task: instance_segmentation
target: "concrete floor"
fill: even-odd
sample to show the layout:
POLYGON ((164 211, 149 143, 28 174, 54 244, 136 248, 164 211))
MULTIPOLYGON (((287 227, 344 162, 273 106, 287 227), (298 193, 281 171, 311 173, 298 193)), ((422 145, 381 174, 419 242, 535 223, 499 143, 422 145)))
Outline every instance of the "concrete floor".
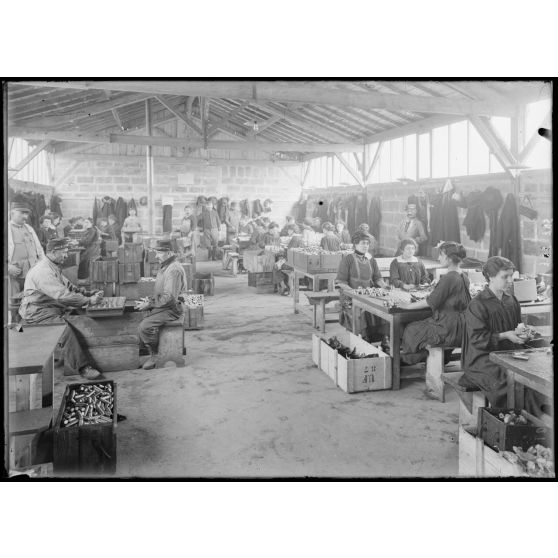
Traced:
MULTIPOLYGON (((292 298, 275 295, 257 295, 254 288, 248 288, 246 274, 236 278, 215 276, 215 296, 206 298, 204 330, 187 332, 187 367, 107 373, 106 377, 118 383, 118 411, 127 416, 127 420, 118 424, 118 477, 448 477, 457 475, 458 463, 457 426, 458 401, 455 393, 448 393, 445 404, 428 399, 423 393, 424 380, 403 380, 401 390, 346 394, 312 363, 311 336, 314 331, 306 315, 293 315, 292 298)), ((57 373, 55 389, 55 409, 59 406, 66 382, 79 381, 77 377, 64 377, 57 373)), ((199 264, 200 271, 210 270, 222 274, 220 263, 199 264)), ((327 324, 327 336, 346 331, 337 324, 327 324)))

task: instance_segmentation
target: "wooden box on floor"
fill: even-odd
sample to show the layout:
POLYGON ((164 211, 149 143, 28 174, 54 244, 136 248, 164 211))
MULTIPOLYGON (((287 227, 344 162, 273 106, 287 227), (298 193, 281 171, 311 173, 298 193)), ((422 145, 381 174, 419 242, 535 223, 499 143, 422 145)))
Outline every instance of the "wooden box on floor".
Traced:
POLYGON ((141 263, 126 263, 124 264, 120 263, 119 266, 118 277, 118 281, 120 284, 129 283, 137 283, 141 276, 141 263))
POLYGON ((550 430, 541 422, 533 416, 520 409, 491 408, 481 407, 478 412, 478 422, 479 434, 486 445, 498 451, 513 451, 514 446, 520 447, 525 451, 531 446, 538 444, 545 446, 550 446, 552 436, 550 430), (530 424, 517 424, 515 425, 505 424, 503 420, 499 418, 500 413, 506 414, 513 411, 517 416, 521 415, 527 419, 530 424))
POLYGON ((54 474, 112 474, 116 471, 117 453, 116 429, 117 425, 117 385, 111 381, 103 381, 91 382, 86 385, 108 384, 112 386, 113 399, 112 422, 79 426, 62 427, 63 414, 71 389, 78 389, 81 384, 67 384, 54 428, 54 474))
POLYGON ((90 278, 91 282, 113 283, 118 281, 118 260, 114 257, 106 257, 104 258, 99 258, 90 262, 90 278))
POLYGON ((118 247, 118 260, 120 264, 141 263, 143 259, 143 244, 139 243, 124 243, 122 246, 118 247))
POLYGON ((484 444, 483 440, 476 435, 477 431, 475 427, 459 425, 459 463, 458 474, 462 477, 525 477, 527 475, 520 465, 511 463, 500 454, 484 444))
POLYGON ((337 384, 338 372, 338 352, 334 349, 329 346, 323 339, 320 346, 320 367, 323 372, 325 372, 334 383, 337 384))
POLYGON ((337 385, 347 393, 351 393, 367 391, 391 389, 392 385, 392 369, 391 358, 377 347, 368 343, 361 338, 349 333, 349 347, 352 351, 355 347, 357 352, 367 354, 374 354, 378 356, 368 358, 356 359, 348 359, 338 354, 337 369, 337 385))
POLYGON ((202 329, 203 325, 203 306, 198 306, 194 307, 184 306, 184 329, 202 329))
POLYGON ((117 343, 109 345, 90 345, 87 349, 94 361, 96 367, 103 372, 110 372, 128 370, 135 370, 139 368, 139 344, 131 338, 129 343, 117 343))
POLYGON ((249 272, 247 273, 248 277, 248 287, 257 287, 258 283, 261 285, 272 284, 273 278, 273 272, 249 272))

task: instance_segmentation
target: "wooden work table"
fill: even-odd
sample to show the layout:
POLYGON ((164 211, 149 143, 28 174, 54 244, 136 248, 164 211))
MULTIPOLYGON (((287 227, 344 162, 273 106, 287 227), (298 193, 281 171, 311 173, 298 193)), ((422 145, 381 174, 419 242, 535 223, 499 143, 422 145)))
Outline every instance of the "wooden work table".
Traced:
POLYGON ((312 278, 312 292, 320 292, 320 280, 327 280, 328 284, 328 292, 334 291, 334 282, 337 276, 337 272, 323 273, 313 273, 296 268, 293 269, 293 299, 294 313, 299 314, 299 306, 300 280, 304 277, 312 278))
POLYGON ((501 351, 491 352, 489 356, 490 360, 506 369, 507 374, 508 404, 509 408, 524 408, 524 402, 523 392, 525 386, 547 396, 552 402, 553 396, 553 355, 547 347, 540 348, 523 350, 530 359, 526 361, 514 359, 512 355, 516 351, 501 351))
POLYGON ((355 325, 357 322, 357 313, 358 309, 368 312, 388 322, 390 334, 390 355, 392 359, 392 389, 397 390, 400 388, 401 367, 400 356, 400 342, 404 327, 407 323, 427 318, 431 316, 432 312, 430 308, 410 309, 403 307, 398 307, 388 308, 383 304, 383 300, 365 295, 360 295, 345 291, 345 294, 352 299, 352 315, 353 333, 358 334, 355 325))

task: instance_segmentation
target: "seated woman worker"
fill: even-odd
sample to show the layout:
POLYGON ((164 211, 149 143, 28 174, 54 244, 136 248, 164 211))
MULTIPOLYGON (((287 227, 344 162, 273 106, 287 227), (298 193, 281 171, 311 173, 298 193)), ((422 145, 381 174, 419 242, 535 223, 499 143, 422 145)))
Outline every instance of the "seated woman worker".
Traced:
MULTIPOLYGON (((368 252, 370 241, 368 234, 359 230, 351 237, 355 252, 344 256, 340 263, 336 280, 336 287, 340 289, 340 302, 341 306, 340 323, 349 329, 352 329, 351 298, 343 292, 350 289, 376 287, 386 288, 387 285, 382 278, 376 261, 368 252)), ((361 334, 369 341, 381 337, 376 323, 371 314, 364 312, 365 324, 361 331, 354 331, 355 335, 361 334)))
POLYGON ((390 265, 390 284, 397 288, 401 288, 405 290, 411 290, 416 288, 420 285, 430 284, 430 280, 423 263, 415 256, 418 246, 415 240, 409 238, 401 241, 399 248, 400 255, 393 260, 390 265))
POLYGON ((329 222, 325 222, 322 227, 324 234, 320 242, 321 248, 326 250, 335 252, 340 250, 341 243, 339 239, 335 234, 335 226, 329 222))
MULTIPOLYGON (((464 328, 464 313, 471 299, 468 278, 461 272, 460 265, 466 254, 465 250, 461 244, 454 242, 444 242, 439 247, 439 262, 449 271, 442 276, 432 292, 426 299, 405 305, 405 308, 432 308, 433 316, 427 319, 409 323, 404 330, 401 347, 401 360, 407 364, 413 364, 425 360, 428 354, 426 346, 438 346, 461 347, 464 328)), ((408 249, 408 244, 403 249, 408 249)))
MULTIPOLYGON (((465 372, 459 383, 463 385, 472 384, 483 391, 492 407, 507 407, 507 385, 505 369, 490 361, 489 356, 491 351, 514 350, 522 349, 525 342, 519 337, 526 327, 521 322, 521 308, 517 299, 507 292, 511 286, 514 264, 506 258, 495 256, 488 259, 483 268, 483 273, 489 284, 470 303, 465 313, 465 332, 462 349, 462 365, 465 372)), ((536 392, 526 388, 524 403, 525 410, 536 416, 549 411, 545 408, 549 403, 544 397, 536 392)))

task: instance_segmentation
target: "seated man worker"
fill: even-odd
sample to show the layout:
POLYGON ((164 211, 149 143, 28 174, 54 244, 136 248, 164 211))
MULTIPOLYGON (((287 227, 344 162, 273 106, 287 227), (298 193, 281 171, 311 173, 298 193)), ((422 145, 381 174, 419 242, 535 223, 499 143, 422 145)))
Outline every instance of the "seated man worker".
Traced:
POLYGON ((161 264, 155 280, 154 296, 147 301, 138 303, 135 308, 139 310, 149 310, 148 315, 139 323, 139 334, 141 342, 146 345, 150 355, 149 359, 143 364, 142 368, 148 370, 156 367, 159 341, 159 330, 165 323, 174 321, 182 315, 182 310, 178 296, 187 289, 187 281, 186 274, 181 264, 177 261, 176 256, 171 250, 171 242, 167 240, 158 240, 155 248, 157 261, 161 264))
POLYGON ((19 313, 26 324, 42 324, 59 322, 65 319, 67 326, 58 343, 63 350, 64 360, 67 367, 89 380, 97 378, 102 375, 93 365, 93 360, 87 353, 80 341, 80 334, 64 317, 66 313, 73 309, 89 304, 93 305, 99 303, 103 296, 102 292, 91 293, 72 284, 61 272, 62 266, 68 255, 67 241, 63 239, 50 239, 46 246, 46 255, 37 262, 29 271, 25 279, 23 297, 20 307, 19 313))

